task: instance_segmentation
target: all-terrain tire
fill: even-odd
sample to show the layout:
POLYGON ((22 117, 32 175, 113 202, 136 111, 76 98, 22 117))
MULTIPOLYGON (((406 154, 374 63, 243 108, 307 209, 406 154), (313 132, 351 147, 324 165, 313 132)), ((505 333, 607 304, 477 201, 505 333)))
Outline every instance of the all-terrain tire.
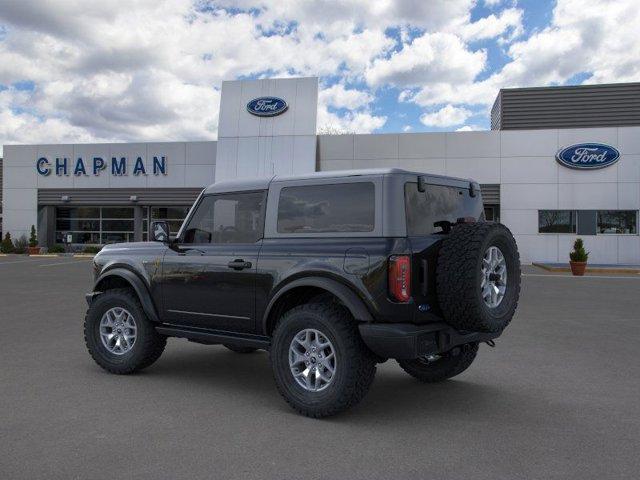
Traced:
POLYGON ((228 344, 224 344, 223 346, 232 351, 236 353, 245 354, 252 353, 256 351, 258 349, 251 347, 246 347, 228 344))
POLYGON ((516 310, 520 292, 520 259, 515 239, 507 227, 498 223, 485 222, 456 225, 448 237, 443 240, 439 253, 436 282, 438 299, 446 322, 457 330, 487 332, 501 332, 510 322, 516 310), (482 270, 485 254, 490 247, 498 247, 505 260, 507 275, 504 296, 498 305, 493 307, 488 306, 483 298, 481 285, 484 277, 482 270))
POLYGON ((350 314, 343 306, 333 303, 310 303, 293 308, 284 314, 278 321, 274 330, 270 355, 275 382, 280 393, 293 409, 306 416, 316 418, 331 416, 350 408, 362 400, 372 384, 376 370, 376 359, 361 339, 356 323, 350 314), (294 337, 305 329, 313 329, 318 331, 331 342, 335 350, 335 374, 325 389, 318 391, 309 391, 298 384, 294 377, 289 364, 289 350, 294 337))
POLYGON ((472 343, 463 345, 441 355, 438 359, 430 361, 426 358, 422 358, 409 360, 396 360, 401 368, 410 375, 422 382, 429 383, 433 383, 443 381, 456 376, 465 371, 473 362, 476 357, 478 350, 478 343, 472 343))
POLYGON ((94 298, 85 316, 84 325, 84 336, 87 349, 94 360, 99 366, 111 373, 118 374, 130 374, 146 368, 155 362, 162 354, 166 345, 166 337, 159 334, 145 313, 135 293, 128 289, 111 289, 94 298), (119 355, 109 351, 102 342, 100 332, 100 322, 105 313, 115 307, 126 309, 133 316, 136 326, 136 338, 131 348, 125 353, 119 355))

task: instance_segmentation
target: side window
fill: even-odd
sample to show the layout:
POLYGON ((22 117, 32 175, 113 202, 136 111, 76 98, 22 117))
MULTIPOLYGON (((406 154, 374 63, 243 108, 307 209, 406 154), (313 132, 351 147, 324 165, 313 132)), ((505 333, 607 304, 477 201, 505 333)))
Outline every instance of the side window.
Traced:
POLYGON ((372 182, 355 182, 338 184, 286 187, 281 190, 278 206, 277 233, 319 233, 342 232, 370 232, 374 230, 375 212, 375 188, 372 182))
POLYGON ((263 207, 266 195, 262 192, 214 195, 204 197, 191 218, 185 230, 184 243, 192 244, 254 243, 263 236, 263 207))

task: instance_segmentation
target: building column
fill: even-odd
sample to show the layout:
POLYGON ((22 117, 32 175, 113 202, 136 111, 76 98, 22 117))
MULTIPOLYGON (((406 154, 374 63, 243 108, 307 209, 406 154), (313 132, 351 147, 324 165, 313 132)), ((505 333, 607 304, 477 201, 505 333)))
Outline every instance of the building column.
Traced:
POLYGON ((144 212, 144 208, 136 205, 134 208, 134 242, 141 242, 143 239, 143 228, 144 212))
POLYGON ((39 246, 49 248, 55 244, 55 206, 43 206, 38 209, 37 232, 39 246))

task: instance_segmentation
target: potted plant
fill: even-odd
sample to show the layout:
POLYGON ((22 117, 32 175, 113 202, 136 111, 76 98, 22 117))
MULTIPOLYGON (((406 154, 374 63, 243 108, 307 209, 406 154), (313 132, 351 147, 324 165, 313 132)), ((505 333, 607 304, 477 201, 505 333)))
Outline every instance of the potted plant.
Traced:
POLYGON ((38 241, 35 226, 33 225, 32 224, 31 228, 29 240, 28 253, 31 255, 35 255, 40 254, 40 247, 38 247, 38 241))
POLYGON ((574 243, 573 250, 570 254, 570 265, 573 276, 583 276, 586 269, 589 252, 586 252, 584 246, 582 238, 577 238, 574 243))
POLYGON ((0 251, 5 254, 12 253, 14 252, 14 246, 9 232, 7 232, 5 236, 0 245, 0 251))

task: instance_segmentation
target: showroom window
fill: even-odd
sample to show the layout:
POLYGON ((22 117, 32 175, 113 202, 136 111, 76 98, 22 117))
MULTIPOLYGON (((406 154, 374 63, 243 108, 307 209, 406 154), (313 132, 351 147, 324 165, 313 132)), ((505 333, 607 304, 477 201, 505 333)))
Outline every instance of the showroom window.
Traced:
POLYGON ((354 182, 341 184, 286 187, 281 190, 278 207, 277 228, 278 233, 319 233, 342 232, 370 232, 374 230, 375 212, 375 191, 374 184, 369 182, 354 182))
POLYGON ((638 234, 637 223, 637 211, 627 210, 602 210, 597 212, 597 234, 638 234))
POLYGON ((540 210, 538 213, 539 233, 576 233, 576 212, 571 210, 540 210))
POLYGON ((134 209, 130 207, 56 207, 56 228, 55 235, 56 243, 64 243, 65 235, 71 235, 71 243, 78 244, 100 244, 133 241, 134 235, 134 209))

